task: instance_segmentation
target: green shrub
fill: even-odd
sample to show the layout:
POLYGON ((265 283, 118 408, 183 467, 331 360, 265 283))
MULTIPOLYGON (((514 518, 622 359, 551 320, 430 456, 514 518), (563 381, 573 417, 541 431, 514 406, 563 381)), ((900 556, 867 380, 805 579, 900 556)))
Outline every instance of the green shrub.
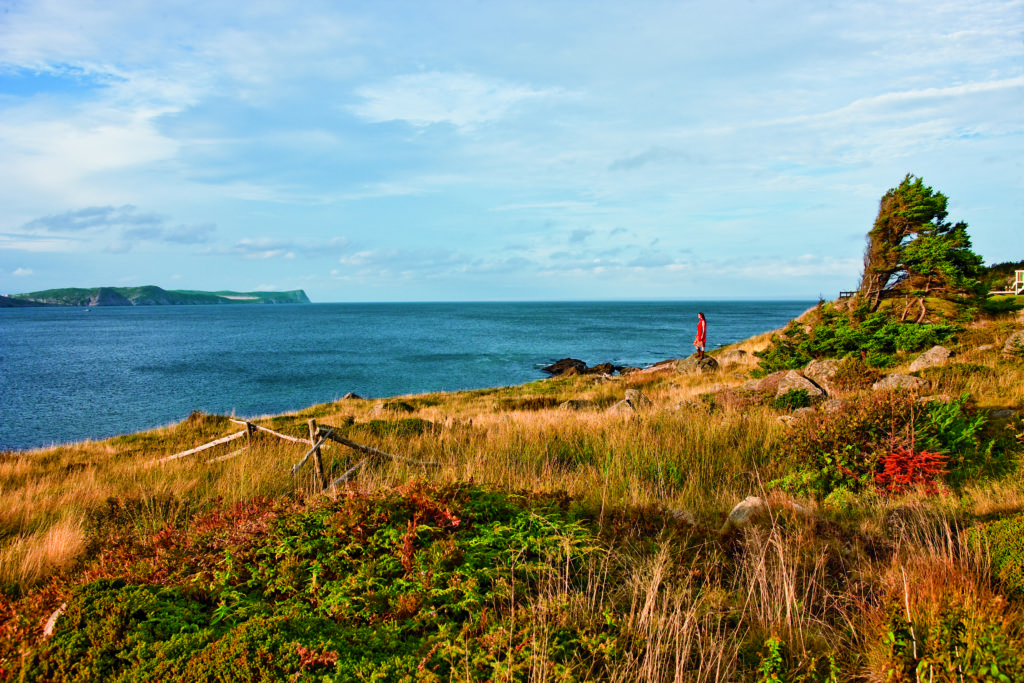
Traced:
POLYGON ((916 352, 950 339, 958 328, 947 324, 915 324, 896 321, 884 310, 867 315, 837 311, 834 306, 826 305, 817 310, 819 321, 808 333, 801 324, 793 321, 778 335, 772 336, 772 345, 764 351, 754 353, 760 358, 758 373, 762 376, 775 371, 803 367, 813 359, 861 356, 869 367, 888 367, 895 363, 893 355, 899 352, 916 352))
POLYGON ((1005 473, 1012 465, 1008 445, 986 436, 987 416, 971 409, 967 395, 947 403, 935 401, 920 406, 910 395, 882 393, 868 396, 843 411, 826 415, 819 420, 805 422, 795 427, 791 437, 785 442, 784 451, 792 467, 790 474, 771 483, 785 489, 823 499, 837 489, 845 489, 856 493, 873 488, 887 458, 899 449, 917 452, 926 451, 943 455, 947 467, 946 482, 956 486, 979 476, 993 476, 1005 473))
MULTIPOLYGON (((307 509, 276 510, 265 503, 243 504, 194 520, 188 532, 169 528, 159 539, 160 553, 139 556, 139 546, 107 557, 104 566, 115 567, 130 579, 98 579, 74 589, 54 634, 20 663, 23 680, 125 681, 378 680, 491 680, 510 673, 513 680, 525 680, 531 658, 511 655, 531 646, 531 606, 553 576, 564 590, 583 590, 587 558, 598 550, 596 538, 559 506, 560 499, 533 499, 457 485, 442 488, 414 485, 397 492, 342 497, 307 509)), ((574 622, 545 601, 546 618, 560 625, 549 654, 553 671, 598 667, 615 652, 616 633, 606 633, 607 623, 574 622)))
POLYGON ((920 681, 937 681, 953 683, 1011 683, 1024 680, 1024 645, 1019 628, 1013 621, 1003 618, 998 605, 984 605, 980 608, 968 609, 961 605, 945 605, 930 624, 908 622, 896 606, 892 607, 889 628, 885 636, 890 655, 887 680, 896 683, 908 683, 920 681))
POLYGON ((792 389, 773 399, 772 404, 775 408, 782 410, 791 411, 795 409, 809 407, 813 404, 809 392, 805 389, 792 389))
POLYGON ((1006 589, 1020 596, 1024 596, 1024 514, 1018 514, 1011 517, 989 522, 974 529, 972 536, 987 546, 991 559, 993 573, 1006 589))

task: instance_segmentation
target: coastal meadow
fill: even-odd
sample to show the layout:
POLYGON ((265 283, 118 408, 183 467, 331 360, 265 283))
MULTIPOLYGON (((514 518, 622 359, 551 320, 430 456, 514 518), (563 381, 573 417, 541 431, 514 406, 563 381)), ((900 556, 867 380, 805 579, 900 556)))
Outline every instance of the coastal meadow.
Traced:
MULTIPOLYGON (((1024 516, 1024 483, 1018 465, 1024 446, 1024 366, 1001 356, 996 344, 1016 327, 1005 315, 966 328, 954 363, 917 373, 953 402, 946 412, 916 403, 903 418, 903 394, 871 391, 874 369, 853 364, 829 395, 851 406, 875 405, 879 428, 863 432, 863 454, 931 420, 942 439, 969 432, 971 444, 960 449, 962 480, 941 478, 895 492, 874 483, 874 470, 850 474, 860 484, 815 493, 805 486, 810 450, 840 418, 818 406, 809 415, 750 388, 750 374, 770 334, 715 352, 723 365, 707 375, 672 363, 621 376, 559 377, 512 387, 397 397, 389 400, 343 399, 290 414, 249 418, 254 423, 308 441, 309 418, 359 444, 402 457, 369 459, 347 481, 320 493, 310 462, 293 477, 291 469, 310 447, 262 433, 173 461, 159 460, 242 429, 226 416, 195 414, 177 425, 112 439, 0 455, 0 579, 4 592, 0 677, 29 680, 200 679, 202 671, 251 679, 380 680, 846 681, 1017 680, 1024 674, 1024 612, 1021 558, 1005 551, 1006 526, 1024 516), (737 530, 724 523, 732 507, 752 495, 768 502, 765 523, 737 530), (1011 405, 1017 416, 991 417, 1011 405), (46 623, 65 604, 48 636, 46 623)), ((364 455, 329 441, 322 448, 328 481, 362 463, 364 455)), ((906 371, 912 357, 903 353, 886 372, 906 371)))

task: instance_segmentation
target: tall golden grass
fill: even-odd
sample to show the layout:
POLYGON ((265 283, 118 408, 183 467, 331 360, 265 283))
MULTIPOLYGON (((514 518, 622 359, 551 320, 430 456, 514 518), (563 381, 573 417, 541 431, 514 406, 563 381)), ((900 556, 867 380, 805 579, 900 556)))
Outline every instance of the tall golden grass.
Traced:
MULTIPOLYGON (((553 604, 578 619, 598 619, 608 604, 628 604, 627 626, 644 645, 639 656, 620 665, 615 681, 734 681, 743 643, 779 636, 799 661, 851 650, 867 652, 859 674, 866 680, 883 680, 887 654, 879 646, 887 615, 880 605, 902 605, 916 623, 927 624, 953 596, 963 604, 1018 617, 1013 607, 998 604, 990 582, 985 549, 968 542, 958 522, 962 517, 1024 511, 1024 479, 1017 475, 996 482, 977 482, 954 497, 932 499, 911 495, 899 500, 862 496, 850 517, 833 520, 829 530, 777 522, 742 534, 732 549, 713 542, 694 555, 679 552, 678 540, 660 539, 657 552, 634 557, 625 547, 595 558, 584 591, 570 591, 556 572, 521 617, 542 650, 555 625, 553 604), (895 538, 891 551, 872 556, 862 538, 895 538), (609 585, 611 563, 627 567, 627 582, 609 585), (714 565, 730 568, 709 576, 714 565)), ((370 491, 422 479, 473 482, 511 491, 565 492, 604 520, 606 511, 627 508, 653 509, 710 539, 732 506, 747 495, 764 495, 764 483, 786 472, 777 454, 790 429, 773 407, 746 403, 737 390, 750 366, 736 365, 710 376, 678 374, 672 366, 613 378, 573 377, 495 389, 402 397, 430 427, 415 435, 378 434, 360 427, 374 420, 396 422, 370 400, 343 400, 287 415, 259 417, 252 421, 307 439, 306 419, 314 416, 322 427, 352 424, 349 438, 390 453, 439 464, 433 469, 398 460, 369 463, 357 475, 359 489, 370 491), (629 389, 639 389, 653 402, 649 408, 625 411, 609 410, 629 389), (553 406, 570 399, 587 399, 593 407, 567 411, 553 406)), ((0 454, 0 583, 6 591, 27 590, 56 572, 69 571, 84 554, 104 512, 116 506, 142 540, 168 525, 187 525, 191 515, 218 501, 232 502, 314 488, 309 464, 294 479, 289 472, 307 448, 263 434, 169 462, 157 460, 241 429, 223 417, 195 415, 179 424, 139 434, 32 451, 0 454)), ((969 368, 945 373, 942 381, 972 393, 983 408, 1024 407, 1024 369, 991 353, 971 352, 957 360, 994 369, 988 375, 969 368)), ((363 457, 331 442, 322 448, 330 474, 336 476, 363 457)), ((538 657, 531 680, 548 680, 547 659, 538 657)), ((767 335, 737 346, 751 353, 768 345, 767 335)), ((815 511, 814 501, 799 501, 815 511)))

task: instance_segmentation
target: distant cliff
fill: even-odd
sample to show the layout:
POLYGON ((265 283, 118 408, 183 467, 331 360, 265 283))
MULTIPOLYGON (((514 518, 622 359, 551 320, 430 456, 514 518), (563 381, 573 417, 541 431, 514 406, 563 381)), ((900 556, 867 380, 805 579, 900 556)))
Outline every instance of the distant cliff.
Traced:
POLYGON ((311 303, 303 289, 281 292, 239 292, 229 291, 207 292, 187 290, 165 290, 156 286, 130 287, 66 288, 19 294, 0 296, 0 307, 51 306, 125 306, 180 305, 247 304, 294 304, 311 303))

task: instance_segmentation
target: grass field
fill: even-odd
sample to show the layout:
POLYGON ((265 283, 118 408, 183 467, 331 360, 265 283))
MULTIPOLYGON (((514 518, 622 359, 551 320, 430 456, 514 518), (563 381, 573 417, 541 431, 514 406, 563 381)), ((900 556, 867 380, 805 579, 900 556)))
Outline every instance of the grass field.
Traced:
MULTIPOLYGON (((797 681, 1024 680, 1024 552, 1005 545, 1017 536, 987 531, 1024 516, 1024 479, 1018 466, 1024 447, 1024 365, 1000 355, 999 344, 1017 327, 1012 316, 966 326, 951 364, 918 373, 932 384, 925 393, 955 399, 945 412, 897 395, 879 395, 852 375, 828 393, 846 407, 799 416, 749 386, 750 356, 705 375, 680 373, 674 364, 617 377, 577 376, 496 389, 398 397, 409 412, 390 411, 379 401, 349 399, 252 422, 308 441, 308 419, 360 443, 404 458, 367 461, 351 481, 319 495, 309 463, 294 477, 289 473, 308 448, 264 433, 161 464, 160 459, 244 429, 224 416, 194 415, 176 426, 102 441, 0 455, 0 582, 4 590, 0 676, 30 680, 490 680, 797 681), (848 443, 885 454, 931 429, 948 475, 894 489, 877 487, 877 461, 826 496, 779 483, 795 473, 814 478, 811 467, 856 468, 822 445, 830 425, 853 424, 858 410, 873 416, 873 428, 848 435, 848 443), (721 535, 719 531, 732 507, 748 496, 764 497, 772 510, 766 523, 721 535), (48 618, 64 603, 52 637, 42 634, 48 618), (629 391, 638 408, 615 409, 629 391)), ((331 480, 364 457, 330 441, 322 450, 331 480)), ((719 352, 762 350, 770 341, 766 335, 719 352)), ((909 354, 884 372, 906 371, 909 354)))

